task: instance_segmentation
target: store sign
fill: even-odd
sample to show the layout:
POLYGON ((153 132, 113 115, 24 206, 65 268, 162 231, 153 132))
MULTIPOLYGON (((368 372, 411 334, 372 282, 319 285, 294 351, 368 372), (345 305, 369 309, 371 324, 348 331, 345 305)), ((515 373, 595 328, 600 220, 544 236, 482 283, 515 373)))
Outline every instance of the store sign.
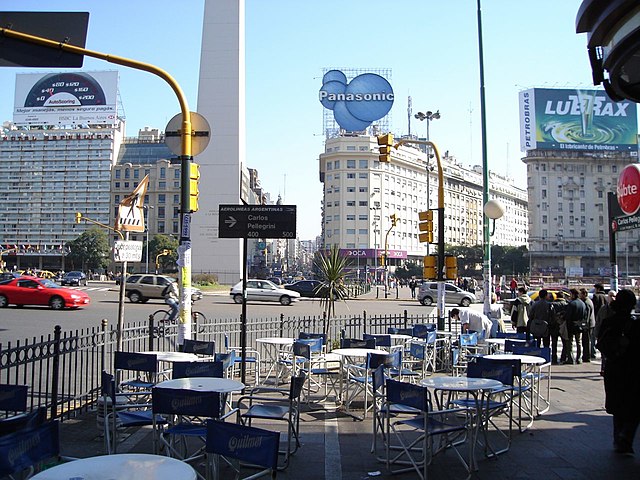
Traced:
MULTIPOLYGON (((351 257, 356 258, 375 258, 384 255, 384 250, 378 249, 340 249, 339 253, 343 256, 351 257)), ((403 250, 388 250, 387 255, 389 259, 407 259, 407 252, 403 250)))
POLYGON ((521 139, 521 150, 546 149, 592 151, 630 151, 637 154, 638 139, 637 104, 628 101, 618 102, 611 100, 603 90, 541 89, 536 88, 519 92, 521 139))
POLYGON ((387 115, 393 106, 394 94, 392 87, 386 79, 379 75, 371 73, 361 74, 349 81, 344 73, 338 70, 330 70, 323 77, 323 84, 319 92, 319 101, 326 108, 333 111, 334 118, 340 127, 347 131, 361 131, 367 128, 372 122, 380 119, 387 115))
POLYGON ((618 203, 623 212, 628 215, 633 215, 640 209, 640 167, 636 164, 632 164, 626 166, 621 173, 618 179, 617 186, 617 195, 618 203))

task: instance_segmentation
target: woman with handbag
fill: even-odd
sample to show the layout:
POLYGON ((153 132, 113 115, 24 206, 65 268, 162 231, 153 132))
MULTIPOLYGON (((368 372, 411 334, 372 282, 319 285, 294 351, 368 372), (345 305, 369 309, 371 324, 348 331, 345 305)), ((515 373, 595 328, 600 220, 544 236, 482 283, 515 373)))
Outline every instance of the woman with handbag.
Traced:
POLYGON ((613 436, 615 452, 633 457, 633 443, 636 431, 640 422, 640 411, 637 407, 638 396, 640 395, 640 357, 638 353, 640 349, 640 324, 631 314, 636 304, 636 298, 633 292, 629 290, 620 290, 612 303, 613 315, 603 319, 600 329, 596 347, 606 359, 604 367, 605 405, 606 411, 613 416, 613 436))

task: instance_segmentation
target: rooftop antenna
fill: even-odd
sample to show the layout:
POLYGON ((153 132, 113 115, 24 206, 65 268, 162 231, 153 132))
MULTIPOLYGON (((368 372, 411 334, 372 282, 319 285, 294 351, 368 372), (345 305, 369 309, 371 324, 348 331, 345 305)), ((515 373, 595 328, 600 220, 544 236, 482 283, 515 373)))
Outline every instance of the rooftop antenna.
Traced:
POLYGON ((407 109, 408 119, 408 135, 410 139, 411 137, 411 127, 412 107, 412 100, 411 96, 408 96, 408 105, 407 109))

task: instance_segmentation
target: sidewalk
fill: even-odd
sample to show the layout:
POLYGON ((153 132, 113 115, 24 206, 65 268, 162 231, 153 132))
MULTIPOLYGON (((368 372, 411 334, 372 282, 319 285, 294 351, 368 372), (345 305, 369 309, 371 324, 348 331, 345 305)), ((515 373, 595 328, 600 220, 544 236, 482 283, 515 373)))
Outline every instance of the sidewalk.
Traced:
MULTIPOLYGON (((611 418, 603 409, 604 393, 599 360, 588 364, 552 366, 551 407, 549 411, 536 419, 532 428, 524 433, 514 433, 510 451, 495 459, 479 459, 479 470, 472 477, 480 480, 509 479, 571 479, 594 479, 637 480, 640 476, 640 437, 635 442, 636 458, 629 458, 615 454, 612 449, 611 418)), ((288 470, 278 473, 278 478, 296 480, 359 480, 377 478, 405 480, 418 478, 414 473, 394 475, 388 473, 384 464, 377 461, 370 452, 372 424, 370 417, 363 421, 356 421, 342 413, 328 409, 306 410, 301 418, 301 447, 293 457, 288 470)), ((69 456, 86 457, 102 454, 102 441, 94 413, 88 413, 80 418, 63 422, 61 430, 62 453, 69 456)), ((464 478, 464 473, 451 451, 436 456, 429 472, 433 479, 464 478)), ((151 431, 145 428, 138 431, 118 447, 120 452, 152 452, 151 431)))

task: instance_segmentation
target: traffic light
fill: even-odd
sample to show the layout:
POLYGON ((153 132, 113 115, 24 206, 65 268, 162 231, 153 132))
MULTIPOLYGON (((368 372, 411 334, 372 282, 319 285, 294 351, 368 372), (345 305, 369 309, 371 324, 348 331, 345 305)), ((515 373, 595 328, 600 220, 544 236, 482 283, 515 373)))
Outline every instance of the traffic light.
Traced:
POLYGON ((393 134, 389 133, 377 136, 377 143, 378 141, 380 155, 379 156, 379 162, 390 163, 391 157, 391 149, 393 146, 393 134))
POLYGON ((200 177, 199 164, 191 162, 190 165, 190 185, 189 190, 190 194, 189 211, 194 212, 198 211, 199 207, 198 201, 199 193, 199 179, 200 177))
POLYGON ((446 266, 445 276, 447 280, 453 280, 457 278, 457 257, 450 255, 445 255, 445 268, 446 266))
POLYGON ((426 210, 428 211, 419 212, 419 233, 419 241, 422 243, 434 243, 434 233, 433 210, 426 210))
POLYGON ((392 227, 394 227, 396 226, 399 219, 398 218, 396 214, 392 214, 391 213, 390 218, 392 225, 392 227))
POLYGON ((82 216, 80 212, 76 212, 75 215, 75 222, 76 224, 80 224, 81 222, 82 216))
POLYGON ((437 261, 437 255, 427 255, 423 257, 423 279, 428 280, 436 279, 437 277, 436 271, 437 261))

